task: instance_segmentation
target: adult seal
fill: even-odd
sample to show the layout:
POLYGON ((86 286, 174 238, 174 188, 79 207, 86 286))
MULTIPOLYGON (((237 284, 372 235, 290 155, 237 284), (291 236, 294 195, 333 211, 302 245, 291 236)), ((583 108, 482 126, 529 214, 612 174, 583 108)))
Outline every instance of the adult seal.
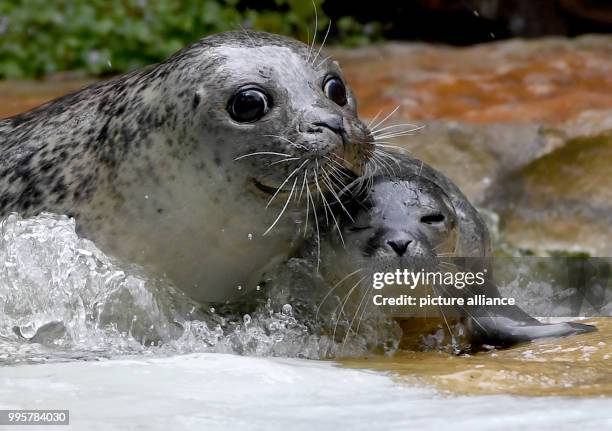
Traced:
MULTIPOLYGON (((364 313, 365 301, 371 303, 374 295, 384 292, 387 297, 407 292, 414 296, 466 297, 477 294, 493 298, 502 298, 499 290, 491 280, 490 256, 491 246, 486 225, 477 211, 452 181, 421 161, 399 154, 393 156, 397 164, 388 166, 387 174, 375 176, 365 199, 354 199, 347 212, 352 216, 342 218, 340 232, 330 231, 322 243, 321 260, 322 274, 331 285, 337 287, 343 284, 350 288, 346 298, 358 290, 356 313, 364 313), (452 274, 469 272, 482 275, 482 284, 455 281, 448 287, 433 276, 431 282, 422 284, 411 290, 404 286, 386 286, 384 290, 377 290, 372 281, 375 273, 392 273, 405 269, 414 273, 421 272, 452 274)), ((423 308, 406 306, 386 307, 387 312, 398 317, 424 317, 442 313, 458 317, 464 322, 473 346, 487 344, 501 347, 545 337, 558 337, 594 331, 593 326, 569 322, 544 325, 517 306, 504 304, 499 306, 456 306, 423 308)))
POLYGON ((53 101, 24 114, 0 120, 0 217, 15 211, 27 216, 47 211, 75 216, 79 232, 92 240, 106 252, 125 261, 137 263, 166 276, 195 300, 225 302, 253 286, 258 270, 278 258, 284 258, 299 241, 307 213, 327 204, 349 179, 360 174, 373 148, 371 133, 357 116, 355 99, 336 61, 321 60, 319 49, 282 36, 247 31, 223 33, 207 37, 182 50, 163 62, 95 85, 53 101))

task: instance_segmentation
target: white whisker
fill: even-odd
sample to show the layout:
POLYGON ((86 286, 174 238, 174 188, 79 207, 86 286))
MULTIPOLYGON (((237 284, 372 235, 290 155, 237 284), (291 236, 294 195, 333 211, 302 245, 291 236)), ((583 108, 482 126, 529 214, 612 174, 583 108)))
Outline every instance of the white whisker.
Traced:
POLYGON ((315 321, 318 321, 318 316, 321 308, 325 301, 333 292, 339 285, 354 275, 362 270, 361 268, 358 269, 348 274, 335 284, 328 292, 323 298, 317 309, 315 316, 315 321))
POLYGON ((367 127, 370 131, 371 130, 371 126, 378 118, 382 112, 382 110, 379 110, 377 114, 371 119, 367 125, 367 127))
POLYGON ((327 38, 329 34, 331 27, 331 20, 330 20, 326 33, 319 49, 312 62, 312 63, 314 67, 314 63, 318 57, 325 44, 327 38))
POLYGON ((371 131, 375 131, 377 127, 383 124, 389 118, 399 109, 401 105, 398 105, 392 112, 385 117, 370 128, 371 131))
POLYGON ((312 44, 310 45, 307 60, 308 64, 310 62, 310 58, 312 54, 315 45, 318 29, 318 14, 317 7, 314 1, 315 0, 311 0, 314 9, 315 15, 315 27, 313 35, 312 44))
POLYGON ((260 155, 272 155, 279 156, 292 157, 292 155, 284 153, 272 152, 253 152, 255 153, 251 153, 240 156, 235 158, 234 161, 236 161, 245 158, 260 155))
POLYGON ((391 129, 399 127, 403 127, 408 126, 412 128, 408 130, 412 131, 417 130, 425 126, 420 125, 422 126, 410 123, 399 123, 401 124, 396 124, 387 126, 374 130, 372 130, 372 134, 375 135, 385 130, 391 129))
POLYGON ((269 201, 266 206, 267 209, 271 204, 275 198, 280 192, 284 186, 296 172, 298 172, 308 161, 309 160, 305 160, 304 162, 293 171, 292 171, 278 188, 269 201))
POLYGON ((332 335, 332 340, 336 341, 335 340, 337 330, 340 317, 344 312, 345 307, 350 297, 354 291, 364 279, 368 277, 368 275, 365 275, 355 283, 355 284, 349 291, 345 297, 344 301, 342 302, 342 306, 338 315, 334 329, 332 335))
MULTIPOLYGON (((310 191, 310 187, 306 188, 307 197, 310 201, 312 205, 313 211, 313 216, 315 223, 317 238, 317 264, 316 268, 317 272, 319 271, 320 261, 320 233, 318 221, 318 217, 316 212, 316 208, 312 194, 310 191)), ((316 171, 315 173, 314 172, 316 178, 316 171)))
POLYGON ((273 228, 280 219, 281 217, 284 213, 291 200, 292 195, 295 190, 295 186, 297 182, 297 176, 294 181, 293 186, 285 204, 283 208, 275 220, 269 228, 264 232, 263 236, 267 235, 273 228))

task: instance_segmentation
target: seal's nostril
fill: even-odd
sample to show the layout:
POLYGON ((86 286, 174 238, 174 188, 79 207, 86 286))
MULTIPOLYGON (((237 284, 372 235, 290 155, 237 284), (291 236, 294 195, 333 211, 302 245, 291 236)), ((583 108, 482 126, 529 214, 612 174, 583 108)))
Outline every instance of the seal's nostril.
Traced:
POLYGON ((329 129, 338 134, 342 134, 344 130, 342 117, 338 116, 330 117, 319 121, 313 122, 313 126, 319 127, 323 127, 329 129))
POLYGON ((397 254, 400 257, 404 255, 409 245, 412 241, 410 240, 401 240, 393 241, 389 240, 391 241, 387 241, 387 243, 397 254))

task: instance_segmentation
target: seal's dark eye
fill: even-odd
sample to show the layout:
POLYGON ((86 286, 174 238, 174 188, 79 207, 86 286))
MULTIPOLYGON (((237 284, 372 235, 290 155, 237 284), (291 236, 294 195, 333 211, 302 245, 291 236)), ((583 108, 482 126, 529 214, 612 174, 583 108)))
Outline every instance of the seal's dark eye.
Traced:
POLYGON ((421 222, 427 224, 433 224, 442 222, 446 219, 445 218, 443 214, 437 213, 439 214, 432 214, 424 216, 421 218, 421 222))
POLYGON ((267 95, 261 91, 256 89, 246 89, 239 92, 230 99, 227 109, 232 118, 236 121, 243 123, 255 122, 265 115, 268 111, 269 107, 269 99, 267 95))
POLYGON ((324 83, 323 89, 327 97, 333 101, 340 106, 344 106, 347 102, 346 87, 340 79, 335 77, 331 77, 324 83))
POLYGON ((351 232, 360 232, 366 230, 370 228, 370 226, 354 226, 347 229, 351 232))

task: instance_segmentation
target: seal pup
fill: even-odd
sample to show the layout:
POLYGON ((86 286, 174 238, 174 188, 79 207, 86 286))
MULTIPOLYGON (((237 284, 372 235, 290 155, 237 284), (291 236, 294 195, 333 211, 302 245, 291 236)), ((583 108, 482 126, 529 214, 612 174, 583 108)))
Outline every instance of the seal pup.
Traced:
MULTIPOLYGON (((491 298, 501 298, 499 290, 490 280, 490 267, 486 258, 490 255, 489 236, 484 223, 470 203, 450 181, 434 170, 417 160, 399 156, 401 167, 397 177, 379 176, 374 179, 366 200, 356 200, 352 212, 352 220, 342 219, 342 240, 333 230, 327 235, 322 248, 323 276, 335 286, 346 283, 353 288, 346 295, 347 299, 355 289, 359 289, 357 313, 364 313, 367 305, 363 300, 371 302, 372 274, 394 272, 398 269, 416 272, 420 270, 446 272, 466 271, 488 273, 477 292, 491 298), (425 175, 440 182, 443 186, 424 177, 425 175), (353 283, 358 277, 362 283, 353 283), (422 174, 411 174, 416 170, 422 174)), ((595 331, 593 326, 570 322, 554 324, 542 324, 515 305, 445 307, 442 316, 446 321, 446 314, 460 317, 468 331, 468 339, 474 349, 483 344, 503 347, 540 338, 565 336, 595 331)), ((459 296, 466 297, 474 292, 468 285, 466 289, 449 289, 439 285, 431 285, 432 293, 444 297, 459 296)), ((422 313, 435 314, 436 306, 424 309, 409 307, 409 315, 423 317, 422 313)), ((408 309, 402 307, 387 307, 388 312, 399 317, 408 309)), ((428 291, 418 287, 410 292, 413 296, 424 295, 428 291)), ((402 293, 406 293, 406 287, 402 286, 402 293)))
POLYGON ((361 173, 373 147, 371 133, 357 116, 356 101, 336 61, 319 59, 317 48, 283 36, 247 31, 217 34, 200 40, 161 63, 92 86, 50 102, 24 114, 0 120, 0 217, 15 211, 26 217, 46 211, 75 216, 79 233, 92 240, 107 253, 169 277, 181 289, 196 300, 219 302, 230 300, 255 285, 257 271, 276 259, 284 258, 299 243, 308 212, 327 207, 343 184, 361 173))

